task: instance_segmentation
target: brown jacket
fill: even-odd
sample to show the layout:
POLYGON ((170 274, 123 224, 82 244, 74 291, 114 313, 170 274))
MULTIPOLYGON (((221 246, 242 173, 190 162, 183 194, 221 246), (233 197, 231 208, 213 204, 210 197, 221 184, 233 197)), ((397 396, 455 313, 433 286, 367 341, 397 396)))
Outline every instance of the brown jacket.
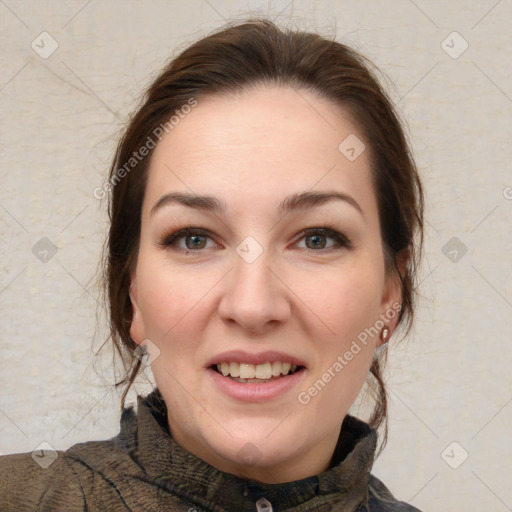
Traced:
POLYGON ((420 512, 415 508, 396 500, 382 483, 370 474, 376 445, 376 432, 362 422, 350 416, 345 418, 330 468, 318 475, 283 484, 262 484, 237 477, 218 470, 184 449, 171 438, 167 425, 165 405, 159 391, 155 390, 145 398, 139 397, 137 415, 132 408, 123 410, 120 433, 110 440, 79 443, 64 451, 0 456, 0 512, 106 512, 159 512, 168 511, 201 512, 211 511, 222 512, 309 512, 420 512))

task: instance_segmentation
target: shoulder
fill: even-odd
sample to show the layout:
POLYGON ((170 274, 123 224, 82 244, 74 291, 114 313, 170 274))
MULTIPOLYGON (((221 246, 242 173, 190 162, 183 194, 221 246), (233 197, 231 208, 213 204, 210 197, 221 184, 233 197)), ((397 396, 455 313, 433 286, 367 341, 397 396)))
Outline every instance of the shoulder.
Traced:
MULTIPOLYGON (((50 451, 5 455, 0 457, 0 509, 12 512, 25 511, 63 511, 67 512, 101 510, 95 503, 110 501, 113 506, 108 510, 116 510, 115 505, 119 498, 114 484, 116 473, 133 474, 140 473, 140 469, 131 455, 131 448, 133 444, 130 440, 130 428, 117 436, 108 440, 79 443, 64 451, 50 451)), ((123 414, 125 422, 132 419, 123 414)))
POLYGON ((379 479, 372 475, 370 475, 368 487, 368 503, 357 512, 421 512, 420 510, 413 506, 396 499, 385 485, 379 479))
POLYGON ((6 510, 13 512, 31 510, 31 511, 60 510, 80 511, 85 510, 84 496, 79 477, 65 456, 65 452, 60 451, 54 452, 46 451, 41 452, 14 454, 0 457, 0 510, 6 510))

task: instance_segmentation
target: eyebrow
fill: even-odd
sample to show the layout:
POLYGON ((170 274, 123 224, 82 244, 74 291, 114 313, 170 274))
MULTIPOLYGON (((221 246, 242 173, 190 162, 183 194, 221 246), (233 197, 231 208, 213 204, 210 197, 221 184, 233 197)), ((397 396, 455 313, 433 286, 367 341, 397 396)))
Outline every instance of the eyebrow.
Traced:
POLYGON ((217 198, 209 196, 205 196, 193 194, 176 192, 172 192, 164 195, 155 203, 150 212, 150 216, 153 216, 157 211, 170 204, 180 204, 188 207, 221 214, 226 209, 217 198))
POLYGON ((281 215, 285 215, 291 211, 299 209, 307 209, 319 206, 331 200, 336 199, 346 202, 352 206, 364 217, 364 212, 356 200, 351 196, 347 194, 335 191, 317 192, 306 191, 306 192, 293 194, 284 199, 279 205, 278 210, 281 215))
MULTIPOLYGON (((293 194, 285 198, 278 206, 278 214, 285 215, 292 211, 308 209, 322 205, 331 200, 336 199, 346 202, 352 206, 364 217, 364 213, 361 207, 353 197, 347 194, 335 191, 317 192, 307 191, 293 194)), ((155 203, 150 212, 151 217, 159 210, 168 205, 175 204, 180 204, 188 207, 218 214, 224 213, 225 207, 220 200, 212 196, 207 196, 188 193, 177 192, 173 192, 164 195, 155 203)))

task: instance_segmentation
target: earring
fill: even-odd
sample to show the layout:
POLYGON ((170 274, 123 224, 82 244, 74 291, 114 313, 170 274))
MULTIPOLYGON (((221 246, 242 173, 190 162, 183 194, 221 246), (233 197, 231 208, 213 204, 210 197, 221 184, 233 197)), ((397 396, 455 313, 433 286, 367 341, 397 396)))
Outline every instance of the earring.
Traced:
POLYGON ((389 329, 388 327, 384 327, 381 332, 381 338, 384 343, 388 342, 389 340, 389 329))

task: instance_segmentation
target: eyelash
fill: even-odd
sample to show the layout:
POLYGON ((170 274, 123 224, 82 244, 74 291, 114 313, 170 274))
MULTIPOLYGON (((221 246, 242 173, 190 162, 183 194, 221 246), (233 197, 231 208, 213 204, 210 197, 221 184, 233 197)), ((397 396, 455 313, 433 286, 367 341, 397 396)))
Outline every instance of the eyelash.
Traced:
MULTIPOLYGON (((336 242, 330 247, 319 249, 313 249, 305 248, 306 251, 313 253, 319 253, 330 252, 333 250, 338 250, 342 248, 351 249, 352 245, 351 241, 344 235, 333 229, 326 226, 319 226, 312 228, 307 228, 300 233, 299 241, 310 236, 318 235, 333 239, 336 242)), ((198 236, 206 236, 213 240, 211 234, 206 230, 190 226, 163 236, 159 241, 158 245, 164 248, 182 252, 186 254, 202 252, 202 249, 185 249, 177 247, 177 241, 184 237, 197 235, 198 236)))

